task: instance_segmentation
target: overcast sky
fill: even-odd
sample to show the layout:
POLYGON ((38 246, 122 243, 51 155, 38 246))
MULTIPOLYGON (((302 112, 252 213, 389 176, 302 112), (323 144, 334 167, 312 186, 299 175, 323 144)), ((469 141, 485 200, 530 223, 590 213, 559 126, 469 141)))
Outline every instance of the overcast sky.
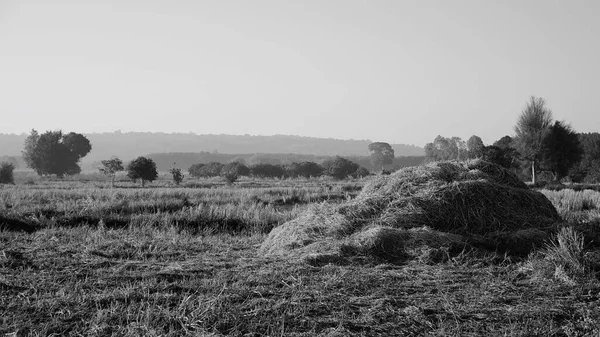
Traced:
POLYGON ((23 133, 35 128, 41 131, 52 129, 77 132, 148 131, 270 135, 280 134, 380 141, 424 145, 437 135, 467 137, 477 133, 488 144, 507 134, 512 135, 515 122, 530 94, 546 98, 555 118, 568 121, 579 132, 600 131, 600 1, 509 1, 295 0, 213 0, 105 0, 39 1, 0 0, 0 133, 23 133))

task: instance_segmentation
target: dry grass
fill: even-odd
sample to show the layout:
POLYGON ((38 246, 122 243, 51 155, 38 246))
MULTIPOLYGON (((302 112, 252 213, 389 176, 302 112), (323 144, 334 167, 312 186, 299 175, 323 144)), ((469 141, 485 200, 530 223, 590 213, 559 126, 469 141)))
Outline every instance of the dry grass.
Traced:
POLYGON ((266 254, 311 257, 316 254, 327 257, 326 261, 331 261, 336 255, 340 261, 352 254, 376 256, 390 262, 400 262, 414 256, 408 252, 424 246, 438 250, 457 251, 473 247, 524 255, 544 242, 561 219, 551 202, 541 193, 531 190, 512 173, 496 165, 477 160, 465 163, 443 162, 403 169, 389 176, 380 176, 369 182, 357 197, 338 206, 327 205, 306 210, 303 215, 274 229, 262 246, 261 251, 266 254))
MULTIPOLYGON (((398 265, 366 260, 360 264, 327 263, 326 257, 316 263, 263 256, 259 248, 266 237, 260 230, 232 231, 198 231, 164 219, 150 225, 138 224, 112 228, 101 222, 89 225, 71 222, 68 226, 42 214, 47 223, 30 233, 0 229, 0 335, 33 336, 389 336, 593 336, 600 334, 600 287, 592 275, 599 260, 576 232, 564 234, 548 247, 550 254, 542 250, 523 263, 509 256, 490 252, 423 248, 403 252, 414 256, 398 265), (537 256, 556 265, 576 260, 584 269, 581 278, 570 278, 575 285, 552 275, 538 278, 526 267, 537 256)), ((177 205, 185 196, 196 208, 201 204, 250 209, 251 205, 264 202, 291 218, 311 208, 317 216, 327 204, 311 205, 308 199, 323 202, 328 193, 345 197, 351 188, 344 185, 330 187, 305 186, 298 190, 275 181, 270 189, 261 181, 261 187, 238 186, 221 189, 119 189, 115 191, 66 183, 56 188, 36 184, 0 190, 0 216, 18 217, 53 208, 76 214, 100 214, 109 210, 118 214, 153 218, 181 211, 166 212, 167 205, 177 205), (110 196, 122 193, 128 204, 110 196), (3 207, 4 200, 12 203, 11 208, 3 207)), ((383 232, 392 228, 369 227, 373 235, 365 237, 363 248, 379 247, 388 252, 386 241, 368 240, 389 237, 383 232)), ((412 229, 413 236, 402 236, 404 240, 437 240, 431 229, 412 229)), ((246 226, 253 229, 253 217, 246 217, 246 226)), ((360 231, 352 239, 359 243, 360 231)), ((519 233, 525 241, 528 233, 519 233)))

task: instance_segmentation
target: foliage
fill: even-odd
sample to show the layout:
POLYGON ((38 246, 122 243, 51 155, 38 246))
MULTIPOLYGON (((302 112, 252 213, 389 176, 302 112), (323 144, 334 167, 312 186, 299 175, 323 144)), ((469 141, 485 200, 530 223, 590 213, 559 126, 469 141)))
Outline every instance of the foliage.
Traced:
POLYGON ((461 138, 457 137, 446 138, 440 135, 438 135, 432 143, 426 143, 425 148, 426 160, 431 161, 459 160, 467 158, 467 147, 465 143, 461 138))
POLYGON ((245 176, 249 175, 250 171, 245 165, 238 162, 232 162, 223 166, 221 170, 221 175, 227 182, 231 184, 238 180, 239 176, 245 176))
POLYGON ((392 147, 391 147, 389 143, 381 142, 376 142, 369 144, 368 148, 370 155, 371 162, 374 167, 379 170, 383 170, 384 166, 392 164, 394 159, 394 151, 392 147))
POLYGON ((575 182, 600 183, 600 133, 581 133, 577 135, 583 151, 583 153, 581 161, 572 167, 569 173, 571 180, 575 182))
POLYGON ((579 140, 578 136, 569 125, 563 122, 557 121, 551 127, 543 141, 542 148, 542 164, 552 172, 555 181, 560 180, 567 175, 569 171, 576 163, 580 161, 583 155, 583 150, 579 140))
POLYGON ((479 158, 483 156, 483 150, 485 146, 482 140, 479 136, 473 135, 468 139, 466 143, 467 153, 468 158, 472 159, 477 158, 479 158))
POLYGON ((84 136, 73 132, 63 135, 61 131, 48 131, 41 135, 38 134, 36 130, 32 130, 31 134, 26 138, 23 152, 23 157, 28 167, 31 168, 40 175, 49 175, 54 174, 62 178, 65 174, 72 175, 80 173, 81 169, 78 164, 79 160, 91 151, 91 145, 88 139, 84 136))
POLYGON ((519 167, 519 154, 516 149, 508 147, 504 148, 494 145, 489 146, 485 146, 482 150, 482 159, 496 164, 508 169, 517 168, 519 167))
POLYGON ((515 128, 515 144, 517 149, 523 158, 531 162, 532 182, 535 183, 536 177, 536 165, 542 158, 544 150, 544 140, 550 129, 552 121, 552 113, 550 109, 546 107, 546 101, 540 97, 531 96, 527 105, 518 119, 515 128))
POLYGON ((362 178, 370 175, 370 171, 365 168, 361 166, 351 175, 355 178, 362 178))
POLYGON ((221 171, 224 165, 218 162, 211 162, 207 164, 198 163, 191 166, 188 170, 191 176, 198 177, 205 177, 203 178, 217 177, 221 175, 221 171))
POLYGON ((131 179, 136 180, 140 179, 142 187, 144 187, 146 181, 154 181, 158 176, 155 162, 151 159, 145 158, 147 157, 140 156, 129 163, 127 167, 127 176, 131 179))
POLYGON ((503 149, 506 148, 515 148, 514 143, 514 139, 511 137, 507 135, 505 135, 497 141, 493 143, 493 145, 503 149))
POLYGON ((176 167, 172 167, 169 171, 169 173, 171 173, 173 180, 178 187, 183 180, 184 176, 181 169, 176 167))
POLYGON ((253 165, 249 168, 250 170, 250 175, 261 178, 273 178, 282 177, 286 175, 286 171, 284 167, 280 165, 266 164, 257 164, 253 165))
POLYGON ((14 184, 14 177, 13 172, 15 168, 15 166, 13 163, 3 162, 1 163, 0 164, 0 184, 14 184))
POLYGON ((357 171, 360 166, 357 164, 345 158, 337 156, 331 161, 323 164, 325 170, 325 174, 329 175, 337 179, 343 179, 351 175, 357 171))
POLYGON ((323 172, 323 167, 314 162, 307 161, 299 162, 299 163, 295 162, 291 164, 286 167, 286 173, 291 177, 304 177, 306 178, 320 176, 323 172))
POLYGON ((207 164, 200 163, 196 163, 198 164, 193 164, 188 170, 188 171, 190 175, 197 178, 202 177, 203 171, 203 167, 207 164))
POLYGON ((124 171, 123 163, 121 159, 115 157, 108 160, 102 160, 101 163, 103 167, 99 168, 99 171, 103 174, 111 177, 111 187, 114 187, 114 181, 116 173, 120 171, 124 171))

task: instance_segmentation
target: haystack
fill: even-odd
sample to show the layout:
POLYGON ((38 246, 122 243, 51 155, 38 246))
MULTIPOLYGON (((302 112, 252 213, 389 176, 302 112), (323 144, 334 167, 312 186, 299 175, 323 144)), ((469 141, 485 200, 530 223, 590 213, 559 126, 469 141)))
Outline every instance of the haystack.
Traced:
POLYGON ((511 172, 497 165, 480 160, 465 162, 437 162, 422 166, 409 167, 387 176, 377 176, 365 186, 357 198, 338 206, 324 204, 312 207, 305 214, 274 229, 262 245, 261 252, 266 255, 279 255, 301 257, 306 259, 327 256, 326 260, 342 260, 354 256, 371 256, 395 263, 413 257, 416 248, 450 249, 471 247, 525 254, 545 240, 560 218, 555 208, 543 194, 530 189, 511 172))

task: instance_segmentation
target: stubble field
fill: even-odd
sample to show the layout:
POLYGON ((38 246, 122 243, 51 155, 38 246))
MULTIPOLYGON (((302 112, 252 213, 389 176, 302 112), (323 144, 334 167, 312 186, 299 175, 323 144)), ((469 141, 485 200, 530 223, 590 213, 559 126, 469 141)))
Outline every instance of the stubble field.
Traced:
MULTIPOLYGON (((302 262, 262 256, 258 252, 258 247, 272 228, 294 218, 315 203, 337 203, 356 197, 366 180, 337 182, 326 180, 248 180, 229 186, 216 181, 188 181, 180 188, 163 181, 143 189, 129 183, 120 183, 112 190, 105 181, 36 181, 1 187, 0 192, 0 329, 0 334, 20 336, 76 335, 97 336, 415 336, 473 336, 486 335, 509 336, 597 336, 600 332, 600 287, 594 265, 584 265, 576 278, 564 270, 565 274, 535 272, 543 259, 560 266, 545 248, 527 257, 465 251, 442 262, 412 261, 401 264, 325 264, 316 266, 302 262)), ((557 208, 562 217, 575 228, 599 226, 600 192, 567 190, 542 191, 557 208)))

